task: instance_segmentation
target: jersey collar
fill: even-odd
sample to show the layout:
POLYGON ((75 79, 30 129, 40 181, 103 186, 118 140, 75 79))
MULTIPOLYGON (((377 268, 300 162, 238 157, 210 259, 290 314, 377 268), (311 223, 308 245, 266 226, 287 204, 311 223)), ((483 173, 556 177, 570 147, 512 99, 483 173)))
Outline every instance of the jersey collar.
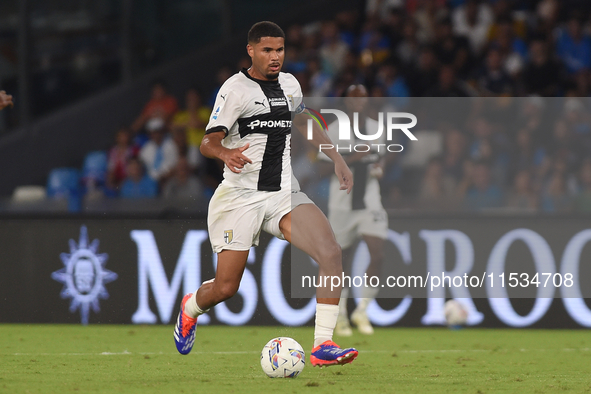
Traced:
POLYGON ((276 80, 262 80, 254 78, 248 73, 248 69, 246 68, 242 68, 241 72, 248 78, 253 81, 260 84, 274 85, 279 83, 278 79, 276 80))

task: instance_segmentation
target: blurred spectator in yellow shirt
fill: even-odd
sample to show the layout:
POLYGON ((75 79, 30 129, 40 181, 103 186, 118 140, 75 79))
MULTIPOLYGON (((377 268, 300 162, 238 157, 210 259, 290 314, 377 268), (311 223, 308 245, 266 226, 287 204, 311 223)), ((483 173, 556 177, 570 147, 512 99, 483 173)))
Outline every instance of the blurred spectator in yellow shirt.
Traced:
POLYGON ((187 142, 189 146, 199 147, 205 134, 205 128, 209 120, 211 111, 210 108, 204 106, 200 92, 194 87, 187 89, 185 101, 186 109, 177 112, 174 116, 172 122, 172 126, 173 132, 177 130, 184 130, 187 137, 187 142))

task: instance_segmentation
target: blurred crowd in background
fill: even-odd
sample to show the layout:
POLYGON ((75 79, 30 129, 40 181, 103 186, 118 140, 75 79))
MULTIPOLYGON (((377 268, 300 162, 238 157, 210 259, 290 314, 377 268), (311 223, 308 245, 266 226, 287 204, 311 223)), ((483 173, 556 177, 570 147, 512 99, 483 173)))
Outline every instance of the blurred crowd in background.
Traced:
MULTIPOLYGON (((421 210, 516 210, 532 212, 591 211, 591 120, 589 113, 591 86, 591 5, 586 2, 549 0, 534 1, 506 0, 368 0, 364 9, 339 13, 333 20, 318 20, 305 25, 282 26, 286 34, 286 55, 283 71, 293 73, 299 81, 305 96, 340 96, 352 84, 365 84, 371 97, 395 97, 398 108, 403 109, 418 97, 495 97, 516 111, 511 128, 496 122, 494 112, 468 118, 464 121, 432 125, 439 135, 433 151, 438 152, 419 166, 404 166, 404 152, 388 159, 381 183, 385 208, 421 210), (563 97, 559 108, 544 97, 563 97), (528 97, 511 101, 510 97, 528 97)), ((173 97, 167 91, 164 79, 153 82, 151 96, 133 124, 117 129, 113 147, 106 153, 107 169, 104 176, 84 178, 87 198, 209 198, 221 179, 222 163, 202 157, 199 149, 217 90, 204 92, 188 87, 185 97, 173 97)), ((328 174, 302 172, 300 182, 326 197, 328 174)), ((241 68, 251 66, 246 54, 237 64, 221 66, 215 78, 219 86, 241 68)), ((301 149, 293 162, 304 158, 314 161, 314 152, 301 149)))
POLYGON ((116 132, 116 143, 108 153, 107 173, 103 190, 100 189, 100 182, 93 182, 94 188, 110 197, 119 196, 125 198, 151 198, 160 195, 166 198, 179 199, 198 199, 211 196, 221 179, 223 163, 203 157, 199 149, 211 111, 210 106, 205 106, 198 88, 190 87, 187 91, 184 100, 184 107, 180 108, 176 98, 167 93, 165 81, 158 80, 153 83, 151 97, 137 118, 130 127, 123 127, 116 132))

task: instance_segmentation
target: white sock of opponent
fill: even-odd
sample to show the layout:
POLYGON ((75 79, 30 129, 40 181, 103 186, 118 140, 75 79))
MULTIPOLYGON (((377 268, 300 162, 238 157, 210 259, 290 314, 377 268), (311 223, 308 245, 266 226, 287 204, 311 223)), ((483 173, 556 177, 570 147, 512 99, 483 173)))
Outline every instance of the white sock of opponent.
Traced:
POLYGON ((317 304, 316 309, 315 329, 314 336, 314 347, 315 347, 328 340, 332 340, 333 333, 339 313, 339 305, 321 304, 317 304))
POLYGON ((366 313, 367 308, 370 302, 376 298, 379 292, 379 288, 375 287, 363 287, 361 290, 361 298, 359 303, 354 312, 361 313, 366 313))
POLYGON ((185 304, 185 313, 192 318, 195 318, 202 314, 206 313, 207 311, 202 310, 197 304, 196 295, 197 297, 197 292, 196 290, 190 298, 189 298, 185 304))
POLYGON ((347 311, 347 305, 349 292, 349 288, 344 287, 342 288, 341 297, 339 303, 339 315, 342 317, 347 317, 348 312, 347 311))

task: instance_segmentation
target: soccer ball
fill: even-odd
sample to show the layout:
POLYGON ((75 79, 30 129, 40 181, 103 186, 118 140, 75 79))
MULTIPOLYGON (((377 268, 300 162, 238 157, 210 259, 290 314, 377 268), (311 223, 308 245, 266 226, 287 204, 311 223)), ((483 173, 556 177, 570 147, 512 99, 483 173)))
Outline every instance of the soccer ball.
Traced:
POLYGON ((458 328, 461 326, 466 324, 468 315, 466 308, 459 302, 453 299, 446 302, 444 308, 445 319, 448 326, 452 328, 458 328))
POLYGON ((271 340, 265 345, 261 353, 261 366, 266 375, 272 378, 296 378, 304 368, 305 364, 305 354, 303 349, 299 343, 292 338, 284 337, 279 337, 271 340))

